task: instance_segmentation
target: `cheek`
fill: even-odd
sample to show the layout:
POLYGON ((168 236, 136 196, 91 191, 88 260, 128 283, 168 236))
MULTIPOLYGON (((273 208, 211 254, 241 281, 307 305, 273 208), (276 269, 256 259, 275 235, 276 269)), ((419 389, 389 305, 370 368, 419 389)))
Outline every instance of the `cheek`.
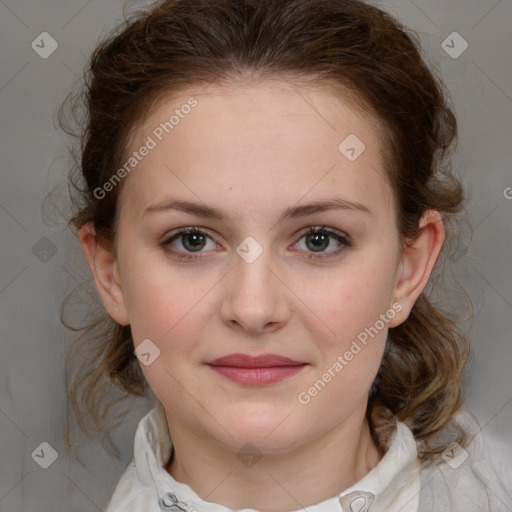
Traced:
POLYGON ((207 292, 208 286, 205 280, 196 278, 184 269, 167 261, 161 248, 155 248, 150 251, 142 249, 138 252, 132 251, 129 258, 126 262, 125 279, 123 283, 123 289, 125 293, 125 299, 135 344, 139 343, 143 338, 153 338, 164 346, 171 339, 176 339, 176 335, 189 321, 189 317, 195 306, 207 292))
POLYGON ((305 406, 312 415, 321 414, 327 422, 338 421, 339 417, 366 400, 371 385, 379 369, 385 346, 389 324, 395 313, 390 304, 390 280, 380 268, 380 263, 376 262, 373 271, 368 271, 370 267, 341 276, 333 284, 329 293, 325 295, 318 295, 316 302, 320 319, 331 329, 328 337, 321 337, 317 344, 320 356, 317 370, 314 377, 301 390, 302 394, 298 398, 299 403, 305 406))
POLYGON ((183 279, 173 279, 173 286, 168 286, 161 279, 157 281, 148 278, 141 282, 139 287, 134 287, 130 313, 131 329, 135 348, 144 342, 155 355, 148 365, 144 364, 144 359, 139 355, 143 353, 142 348, 137 351, 140 367, 150 387, 159 399, 177 409, 181 407, 178 399, 183 393, 182 385, 195 396, 200 396, 200 390, 196 389, 196 383, 190 371, 189 362, 197 359, 196 351, 201 339, 197 315, 201 310, 201 298, 206 292, 200 287, 194 286, 192 282, 185 283, 183 279))
POLYGON ((141 369, 149 385, 158 398, 176 411, 181 411, 184 406, 183 395, 183 387, 194 396, 201 396, 201 390, 194 376, 194 369, 190 367, 190 362, 197 362, 201 341, 204 337, 200 330, 204 328, 204 318, 200 318, 208 307, 208 291, 211 287, 203 282, 185 277, 175 272, 164 279, 155 266, 152 272, 148 272, 142 277, 133 281, 130 310, 131 329, 135 347, 148 338, 154 346, 149 345, 159 355, 148 365, 140 363, 141 369))
POLYGON ((157 284, 146 281, 137 295, 132 297, 130 317, 133 337, 136 344, 145 338, 152 338, 164 352, 172 347, 175 351, 182 345, 192 350, 194 344, 189 341, 197 338, 198 323, 196 316, 201 309, 201 302, 205 300, 204 296, 206 292, 203 285, 194 285, 193 281, 186 282, 181 279, 173 279, 172 286, 165 287, 161 280, 157 284))
MULTIPOLYGON (((333 348, 340 348, 340 339, 343 346, 373 326, 379 319, 381 314, 385 315, 391 306, 393 287, 393 275, 390 271, 391 263, 383 257, 370 254, 360 258, 354 265, 348 265, 340 270, 329 282, 327 290, 322 293, 317 289, 314 298, 310 293, 309 300, 315 304, 320 318, 329 326, 332 336, 333 348)), ((380 321, 378 325, 379 330, 383 330, 380 321)))

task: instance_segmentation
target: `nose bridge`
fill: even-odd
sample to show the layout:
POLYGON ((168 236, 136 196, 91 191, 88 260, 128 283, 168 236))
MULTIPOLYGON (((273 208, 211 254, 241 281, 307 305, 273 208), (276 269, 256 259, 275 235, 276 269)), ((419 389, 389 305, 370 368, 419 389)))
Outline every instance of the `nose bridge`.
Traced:
POLYGON ((234 267, 227 282, 223 310, 224 320, 231 322, 235 321, 247 329, 257 331, 270 323, 274 324, 283 320, 285 308, 283 301, 284 297, 281 289, 282 285, 274 274, 276 265, 272 258, 272 250, 268 247, 264 247, 252 237, 247 237, 237 246, 234 261, 234 267))
POLYGON ((247 237, 236 249, 237 257, 235 260, 234 279, 235 289, 239 294, 239 299, 254 301, 266 301, 270 299, 272 294, 272 282, 273 278, 272 265, 272 252, 270 247, 264 247, 257 242, 253 237, 247 237))

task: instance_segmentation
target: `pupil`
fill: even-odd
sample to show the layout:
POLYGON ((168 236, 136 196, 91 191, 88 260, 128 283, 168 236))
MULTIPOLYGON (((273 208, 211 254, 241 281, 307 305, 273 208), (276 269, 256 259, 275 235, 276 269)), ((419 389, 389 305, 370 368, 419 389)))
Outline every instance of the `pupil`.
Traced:
POLYGON ((184 246, 188 248, 192 248, 192 249, 200 247, 202 242, 204 242, 204 240, 202 240, 202 235, 193 233, 190 233, 184 237, 184 246), (187 247, 188 243, 192 240, 191 247, 187 247))
POLYGON ((307 240, 313 241, 313 247, 316 248, 324 249, 328 246, 328 238, 325 234, 319 233, 315 233, 309 236, 307 240), (326 240, 327 242, 325 245, 326 240))

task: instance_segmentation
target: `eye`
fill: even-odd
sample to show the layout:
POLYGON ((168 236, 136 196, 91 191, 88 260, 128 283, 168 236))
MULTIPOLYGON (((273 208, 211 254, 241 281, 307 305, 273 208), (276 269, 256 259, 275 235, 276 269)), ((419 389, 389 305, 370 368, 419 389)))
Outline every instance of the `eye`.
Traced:
POLYGON ((305 240, 306 251, 307 253, 310 249, 313 253, 306 256, 308 258, 323 258, 335 256, 349 247, 351 247, 351 244, 348 238, 332 230, 323 227, 310 227, 306 233, 300 238, 305 240), (332 244, 330 239, 334 239, 336 244, 338 244, 338 248, 329 252, 324 256, 323 254, 332 244), (317 257, 314 253, 321 254, 317 257))
POLYGON ((187 227, 174 234, 166 239, 160 244, 165 250, 167 252, 178 258, 185 259, 194 259, 198 257, 179 250, 168 249, 168 247, 173 245, 173 242, 177 241, 179 246, 185 248, 185 251, 190 251, 190 253, 196 253, 201 251, 206 245, 208 239, 212 241, 215 247, 219 246, 211 238, 198 228, 194 227, 187 227))
MULTIPOLYGON (((220 246, 208 235, 196 227, 187 227, 169 236, 160 244, 166 252, 179 259, 185 259, 192 260, 202 257, 193 255, 193 253, 201 253, 203 249, 207 246, 207 241, 211 240, 214 249, 220 246), (175 247, 180 245, 184 250, 175 247), (170 250, 170 246, 175 248, 170 250), (177 245, 173 245, 176 241, 177 245)), ((348 238, 323 226, 321 227, 310 227, 306 233, 302 235, 301 239, 305 238, 306 249, 304 252, 313 251, 305 258, 314 259, 318 259, 335 256, 347 248, 352 246, 348 238), (332 237, 339 248, 328 252, 326 256, 322 255, 332 244, 330 240, 332 237)))

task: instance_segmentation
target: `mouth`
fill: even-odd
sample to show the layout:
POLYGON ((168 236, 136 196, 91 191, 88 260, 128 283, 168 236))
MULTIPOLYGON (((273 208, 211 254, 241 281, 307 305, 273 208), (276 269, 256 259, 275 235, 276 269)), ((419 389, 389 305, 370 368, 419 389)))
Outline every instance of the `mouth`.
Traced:
POLYGON ((293 360, 286 357, 273 354, 266 354, 258 356, 252 356, 245 354, 231 354, 206 363, 209 366, 218 374, 230 380, 246 386, 264 386, 279 382, 298 373, 306 367, 308 363, 293 360))

